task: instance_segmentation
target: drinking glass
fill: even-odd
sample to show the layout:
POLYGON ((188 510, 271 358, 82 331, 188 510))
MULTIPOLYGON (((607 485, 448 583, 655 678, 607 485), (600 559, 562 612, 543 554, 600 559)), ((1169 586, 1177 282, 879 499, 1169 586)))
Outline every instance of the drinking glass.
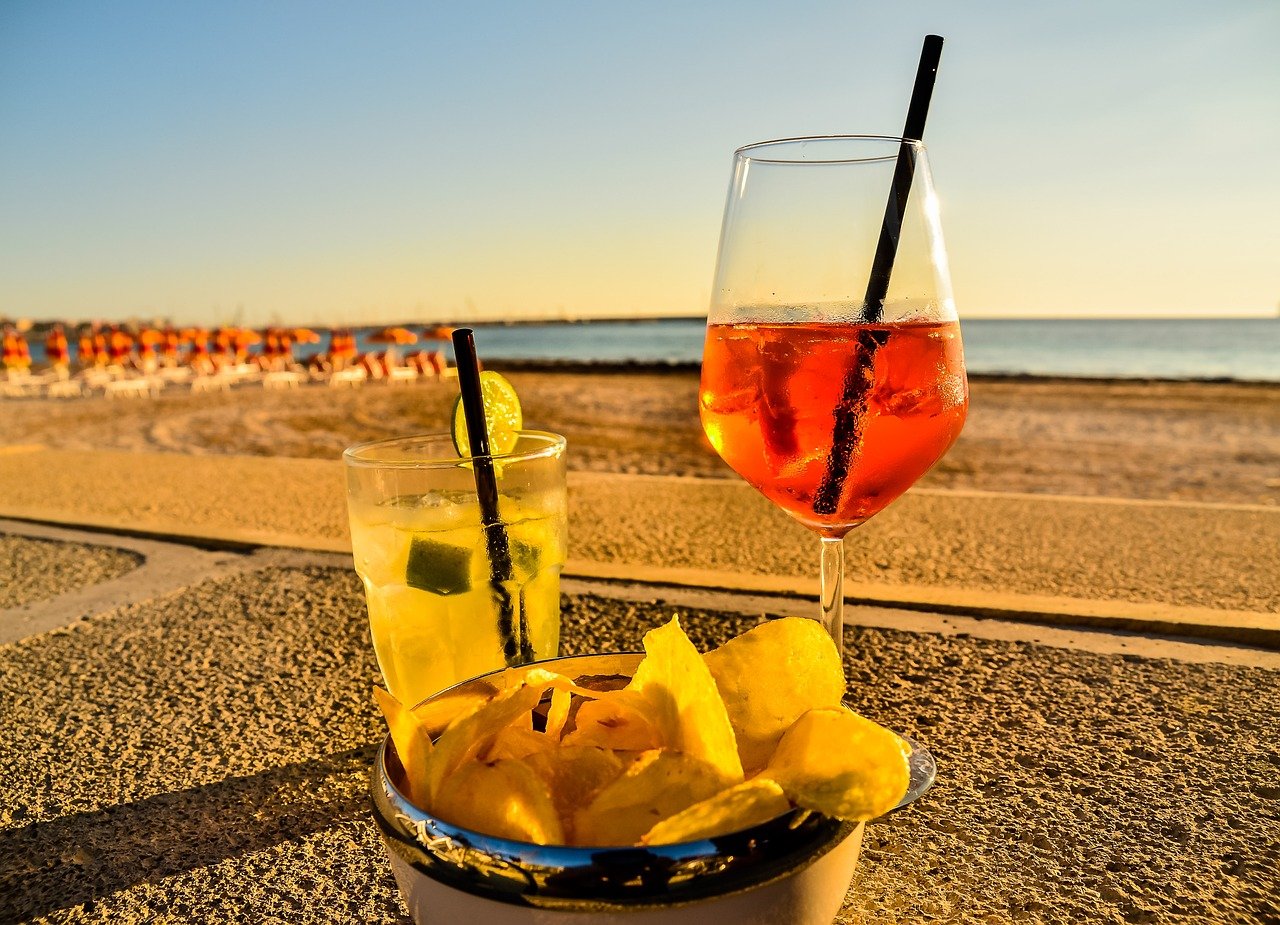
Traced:
POLYGON ((557 656, 560 618, 559 580, 566 553, 567 519, 564 438, 554 434, 522 430, 511 453, 492 456, 497 481, 499 525, 483 526, 471 459, 459 457, 450 434, 424 435, 357 445, 344 452, 354 564, 364 584, 375 653, 388 690, 409 707, 444 688, 506 665, 503 627, 508 620, 523 662, 557 656), (509 549, 510 573, 498 581, 490 567, 488 531, 499 530, 509 549))
POLYGON ((843 616, 843 537, 896 499, 942 457, 962 430, 969 398, 961 342, 935 193, 921 142, 883 136, 826 136, 761 142, 736 150, 720 240, 702 366, 699 414, 714 450, 746 481, 821 538, 821 621, 841 647, 843 616))

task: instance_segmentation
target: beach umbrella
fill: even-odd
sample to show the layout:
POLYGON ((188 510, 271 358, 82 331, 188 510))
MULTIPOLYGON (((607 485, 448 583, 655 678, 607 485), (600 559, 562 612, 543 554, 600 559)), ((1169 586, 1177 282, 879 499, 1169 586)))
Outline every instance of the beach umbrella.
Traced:
POLYGON ((263 338, 258 332, 248 328, 235 328, 231 330, 233 338, 238 342, 245 344, 252 344, 261 342, 263 338))
POLYGON ((455 329, 445 325, 437 325, 437 326, 425 328, 423 334, 425 339, 447 341, 451 339, 455 329))
POLYGON ((289 333, 292 339, 296 343, 319 343, 321 340, 321 335, 317 332, 308 328, 294 328, 289 333))
POLYGON ((368 342, 372 343, 401 345, 417 343, 418 337, 411 331, 402 327, 389 327, 376 332, 368 338, 368 342))

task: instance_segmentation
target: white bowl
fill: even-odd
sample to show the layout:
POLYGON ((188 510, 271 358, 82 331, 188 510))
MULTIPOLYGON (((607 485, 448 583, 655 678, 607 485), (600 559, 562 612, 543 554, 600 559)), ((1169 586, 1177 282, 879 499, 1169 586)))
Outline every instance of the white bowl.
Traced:
MULTIPOLYGON (((797 809, 760 825, 724 836, 679 844, 644 847, 606 847, 541 846, 497 838, 449 824, 410 804, 397 786, 405 773, 388 738, 379 750, 370 782, 375 813, 398 885, 416 925, 718 925, 830 925, 841 906, 859 858, 864 826, 797 809)), ((643 655, 637 653, 567 657, 539 663, 576 680, 630 676, 643 655)), ((512 678, 500 671, 469 681, 429 698, 447 716, 447 700, 502 688, 512 678)), ((924 793, 933 782, 934 764, 928 752, 911 742, 912 781, 899 809, 924 793)))

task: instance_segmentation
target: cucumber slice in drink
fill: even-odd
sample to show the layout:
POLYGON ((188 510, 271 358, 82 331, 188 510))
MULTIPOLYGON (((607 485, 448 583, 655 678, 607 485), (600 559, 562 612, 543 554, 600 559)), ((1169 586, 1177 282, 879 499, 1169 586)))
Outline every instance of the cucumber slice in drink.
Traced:
MULTIPOLYGON (((482 396, 491 455, 502 455, 512 452, 515 448, 519 430, 523 427, 522 412, 519 399, 512 384, 501 374, 484 369, 480 375, 482 396)), ((470 446, 462 400, 460 395, 453 406, 452 438, 457 452, 464 457, 471 455, 470 446)))
POLYGON ((465 593, 472 588, 471 565, 473 550, 469 548, 441 542, 425 536, 414 536, 410 545, 405 574, 405 585, 442 596, 465 593))

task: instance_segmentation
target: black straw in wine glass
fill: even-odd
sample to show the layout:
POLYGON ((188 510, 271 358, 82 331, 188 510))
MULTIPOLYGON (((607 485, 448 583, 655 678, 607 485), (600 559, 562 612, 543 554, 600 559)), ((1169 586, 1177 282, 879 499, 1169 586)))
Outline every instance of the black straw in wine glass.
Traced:
MULTIPOLYGON (((914 142, 921 141, 944 39, 937 35, 927 35, 924 40, 889 195, 864 299, 865 321, 873 324, 881 321, 916 163, 914 142)), ((835 416, 832 449, 823 478, 814 499, 813 508, 816 514, 829 515, 837 511, 854 450, 860 441, 862 421, 873 380, 874 363, 866 362, 851 366, 844 380, 841 401, 835 416)), ((858 336, 858 350, 870 360, 887 339, 887 332, 863 329, 858 336)))

